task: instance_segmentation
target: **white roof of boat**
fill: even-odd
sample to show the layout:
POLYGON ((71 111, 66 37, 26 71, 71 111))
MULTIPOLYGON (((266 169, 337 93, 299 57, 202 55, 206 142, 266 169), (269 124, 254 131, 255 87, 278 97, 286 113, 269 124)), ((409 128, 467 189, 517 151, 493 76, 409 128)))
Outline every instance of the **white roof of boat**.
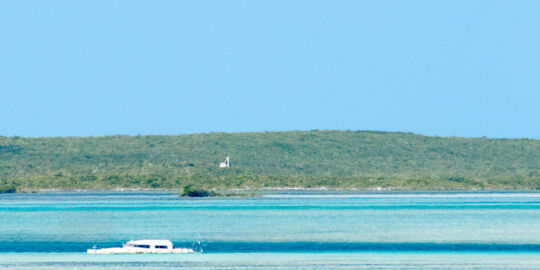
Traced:
POLYGON ((158 245, 171 246, 173 245, 171 241, 163 239, 145 239, 141 240, 132 240, 128 242, 128 243, 136 245, 158 245))

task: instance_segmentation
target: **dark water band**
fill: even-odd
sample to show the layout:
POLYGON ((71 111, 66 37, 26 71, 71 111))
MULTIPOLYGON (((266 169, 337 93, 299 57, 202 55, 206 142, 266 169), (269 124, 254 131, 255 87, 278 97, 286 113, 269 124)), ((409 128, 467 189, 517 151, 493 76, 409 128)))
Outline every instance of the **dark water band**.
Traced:
MULTIPOLYGON (((353 252, 386 251, 391 252, 400 251, 413 252, 417 251, 430 252, 540 252, 540 244, 515 244, 493 243, 379 243, 353 242, 262 242, 222 241, 206 241, 200 243, 205 253, 226 253, 259 252, 353 252)), ((116 247, 122 246, 120 242, 63 242, 59 241, 47 242, 4 242, 0 242, 0 252, 84 252, 95 245, 99 248, 116 247)), ((198 248, 199 244, 191 242, 173 241, 177 247, 183 247, 198 248)))

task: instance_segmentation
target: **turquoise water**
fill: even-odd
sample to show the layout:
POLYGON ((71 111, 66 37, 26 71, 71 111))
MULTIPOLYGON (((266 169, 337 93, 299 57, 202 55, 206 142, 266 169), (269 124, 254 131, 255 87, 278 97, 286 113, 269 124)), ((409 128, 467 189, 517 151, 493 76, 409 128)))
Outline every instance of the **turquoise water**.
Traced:
POLYGON ((73 193, 14 194, 0 194, 0 268, 49 269, 74 268, 138 268, 161 269, 165 268, 234 269, 265 268, 370 269, 390 268, 411 269, 475 269, 540 268, 540 193, 431 193, 391 194, 294 193, 272 194, 257 198, 196 199, 178 198, 175 194, 161 193, 73 193), (136 255, 86 255, 85 250, 95 245, 101 247, 120 246, 122 242, 145 238, 160 238, 169 239, 178 246, 202 246, 204 253, 198 254, 136 255))

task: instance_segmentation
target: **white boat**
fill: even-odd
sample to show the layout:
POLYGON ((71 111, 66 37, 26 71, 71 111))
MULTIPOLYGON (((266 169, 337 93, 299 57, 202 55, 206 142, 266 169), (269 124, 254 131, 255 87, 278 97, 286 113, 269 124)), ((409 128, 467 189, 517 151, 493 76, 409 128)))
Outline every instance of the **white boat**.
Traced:
POLYGON ((99 249, 96 247, 87 250, 87 254, 135 254, 158 253, 194 253, 194 250, 190 248, 175 248, 170 240, 133 240, 126 243, 121 247, 111 248, 103 248, 99 249))

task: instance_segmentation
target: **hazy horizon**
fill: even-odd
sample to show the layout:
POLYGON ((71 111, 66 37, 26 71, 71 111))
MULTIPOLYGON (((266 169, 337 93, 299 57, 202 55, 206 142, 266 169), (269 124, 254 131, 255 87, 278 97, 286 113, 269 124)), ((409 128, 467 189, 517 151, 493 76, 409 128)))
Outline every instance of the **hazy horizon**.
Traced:
POLYGON ((480 138, 495 139, 515 139, 540 140, 536 138, 522 137, 511 138, 509 137, 497 137, 479 136, 475 137, 457 136, 450 135, 450 136, 427 135, 413 132, 401 131, 392 131, 370 130, 363 130, 341 129, 313 129, 309 130, 280 130, 246 131, 222 131, 200 132, 188 133, 166 134, 108 134, 93 136, 24 136, 14 135, 8 136, 0 134, 0 137, 5 137, 36 138, 82 138, 103 137, 126 136, 136 137, 137 136, 172 136, 195 135, 199 135, 219 133, 230 134, 261 133, 269 133, 292 132, 301 132, 324 131, 359 132, 382 133, 410 134, 428 137, 453 138, 478 139, 480 138))

